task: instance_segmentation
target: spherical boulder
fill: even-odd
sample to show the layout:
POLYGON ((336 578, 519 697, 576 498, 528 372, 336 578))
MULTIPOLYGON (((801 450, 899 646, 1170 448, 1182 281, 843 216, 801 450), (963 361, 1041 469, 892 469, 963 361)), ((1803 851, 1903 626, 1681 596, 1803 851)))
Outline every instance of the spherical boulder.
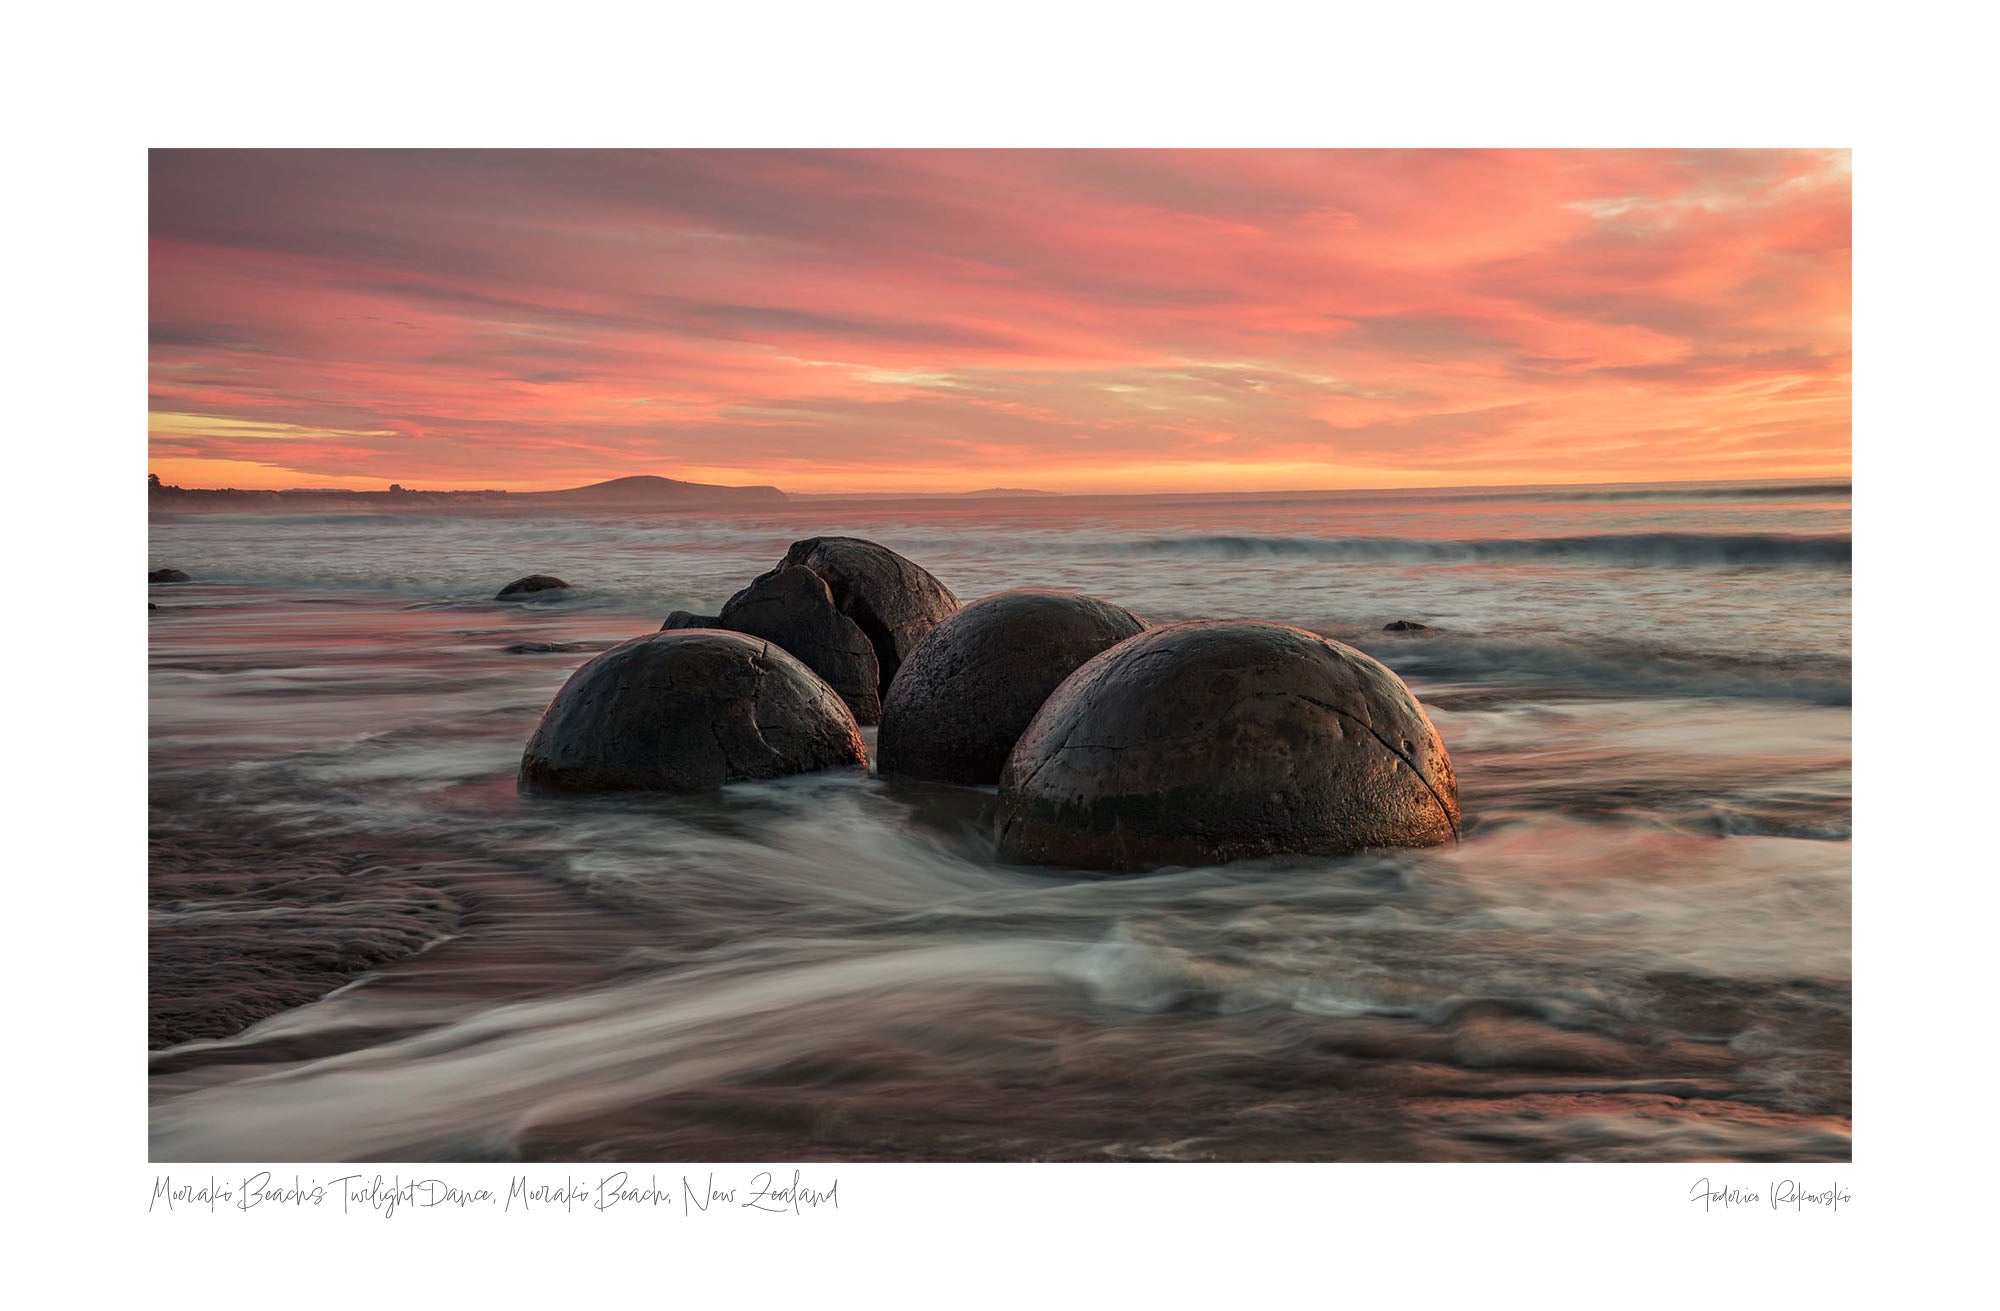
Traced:
POLYGON ((876 759, 881 773, 965 785, 997 783, 1010 750, 1056 687, 1091 657, 1145 630, 1145 622, 1118 606, 1074 594, 1026 589, 986 597, 952 613, 919 642, 898 671, 883 705, 876 759))
POLYGON ((177 568, 164 568, 162 569, 149 571, 149 583, 156 584, 162 584, 183 583, 191 581, 189 574, 177 568))
POLYGON ((731 598, 718 618, 722 627, 766 637, 798 656, 838 688, 861 724, 879 722, 880 702, 910 651, 941 621, 959 608, 955 595, 925 569, 877 543, 848 537, 817 537, 793 543, 777 567, 731 598), (784 576, 796 572, 808 573, 824 587, 824 594, 801 578, 784 576), (863 646, 873 655, 874 671, 868 672, 863 646))
POLYGON ((496 595, 496 599, 504 599, 550 591, 567 589, 570 585, 563 580, 552 575, 534 574, 517 579, 503 587, 496 595))
POLYGON ((1456 841, 1460 815, 1455 778, 1443 742, 1413 694, 1390 670, 1357 650, 1300 629, 1260 622, 1196 621, 1154 629, 1116 645, 1079 668, 1051 695, 1016 745, 1002 773, 995 829, 1000 853, 1013 860, 1116 872, 1287 853, 1337 856, 1377 847, 1420 847, 1456 841))
POLYGON ((864 745, 853 717, 833 690, 796 659, 766 641, 719 630, 680 630, 647 634, 606 651, 580 667, 554 697, 525 748, 519 775, 522 790, 572 792, 703 791, 737 780, 762 779, 866 763, 864 745))
POLYGON ((1430 625, 1415 621, 1407 620, 1395 620, 1383 626, 1382 632, 1430 632, 1437 631, 1430 625))

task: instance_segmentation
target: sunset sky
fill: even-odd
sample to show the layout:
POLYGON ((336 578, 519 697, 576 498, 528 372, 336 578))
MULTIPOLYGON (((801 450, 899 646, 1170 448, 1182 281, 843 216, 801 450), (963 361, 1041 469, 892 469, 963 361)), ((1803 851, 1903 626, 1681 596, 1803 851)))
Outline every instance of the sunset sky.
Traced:
POLYGON ((1831 476, 1850 472, 1849 171, 1846 152, 369 152, 152 152, 149 469, 181 486, 546 489, 636 473, 809 491, 949 491, 1004 485, 1067 491, 1183 491, 1831 476))

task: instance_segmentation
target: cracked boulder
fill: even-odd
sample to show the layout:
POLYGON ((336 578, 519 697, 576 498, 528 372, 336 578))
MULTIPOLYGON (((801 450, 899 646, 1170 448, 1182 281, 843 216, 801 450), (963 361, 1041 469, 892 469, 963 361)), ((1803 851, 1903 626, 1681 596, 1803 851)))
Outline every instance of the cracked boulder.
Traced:
POLYGON ((1050 695, 1073 671, 1099 653, 1145 630, 1145 622, 1120 607, 1075 594, 1023 589, 986 597, 951 614, 918 644, 898 672, 883 705, 877 756, 881 773, 965 785, 995 784, 1011 749, 1050 695))
POLYGON ((764 779, 833 768, 865 766, 865 748, 852 714, 829 686, 802 663, 773 644, 744 635, 710 630, 683 630, 652 633, 614 647, 578 668, 552 700, 524 750, 518 781, 524 790, 566 792, 705 791, 733 781, 764 779))
POLYGON ((860 723, 879 721, 879 661, 867 634, 836 606, 827 584, 808 568, 783 566, 759 577, 724 604, 718 626, 774 642, 820 676, 842 698, 860 723))
POLYGON ((1121 872, 1285 854, 1340 856, 1371 848, 1429 846, 1456 841, 1460 817, 1455 777, 1444 744, 1414 695, 1387 667, 1348 646, 1296 628, 1261 622, 1197 621, 1153 629, 1107 650, 1079 668, 1050 696, 1010 754, 1001 778, 995 831, 1001 856, 1015 861, 1121 872))
POLYGON ((926 570, 883 546, 858 538, 818 537, 795 542, 775 569, 761 576, 726 602, 719 617, 720 627, 769 639, 803 661, 837 690, 861 724, 879 723, 882 702, 903 662, 930 631, 959 608, 955 595, 926 570))

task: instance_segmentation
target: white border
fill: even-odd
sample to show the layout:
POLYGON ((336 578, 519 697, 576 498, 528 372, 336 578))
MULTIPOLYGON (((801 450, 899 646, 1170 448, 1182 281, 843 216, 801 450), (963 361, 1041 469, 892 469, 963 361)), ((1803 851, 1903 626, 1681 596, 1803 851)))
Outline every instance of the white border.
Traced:
POLYGON ((246 3, 16 15, 7 226, 22 289, 12 305, 12 595, 14 890, 14 1126, 25 1149, 1 1194, 34 1274, 164 1306, 251 1299, 305 1306, 394 1298, 662 1303, 795 1297, 830 1303, 1292 1300, 1689 1302, 1709 1299, 1910 1300, 1966 1262, 1981 1191, 1984 1024, 1954 1018, 1992 924, 1982 798, 1991 713, 1979 624, 1992 609, 1982 536, 1990 410, 1992 259, 1985 142, 1968 139, 1990 81, 1970 8, 1905 3, 1875 20, 1829 5, 1116 5, 717 7, 422 5, 405 2, 288 10, 246 3), (618 1220, 506 1227, 448 1214, 338 1224, 275 1211, 223 1223, 146 1215, 142 1080, 144 696, 136 570, 144 545, 144 147, 166 145, 1807 145, 1855 147, 1857 264, 1857 1163, 1829 1170, 1855 1197, 1840 1215, 1692 1211, 1689 1166, 868 1167, 842 1170, 844 1210, 780 1229, 618 1220))

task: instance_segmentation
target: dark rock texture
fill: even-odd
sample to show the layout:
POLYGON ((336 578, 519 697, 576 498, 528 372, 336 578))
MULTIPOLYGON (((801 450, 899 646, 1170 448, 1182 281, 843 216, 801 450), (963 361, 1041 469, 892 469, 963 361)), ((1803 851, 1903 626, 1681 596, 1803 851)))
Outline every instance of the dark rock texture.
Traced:
POLYGON ((177 568, 163 568, 149 572, 149 584, 183 583, 191 581, 190 575, 177 568))
POLYGON ((831 688, 797 660, 774 645, 742 634, 694 630, 654 633, 620 644, 583 665, 554 697, 525 749, 518 782, 524 789, 579 792, 701 791, 735 780, 763 779, 866 762, 865 749, 852 715, 831 688))
POLYGON ((534 574, 517 579, 503 587, 496 595, 496 599, 503 599, 549 591, 567 589, 570 585, 561 579, 550 575, 534 574))
POLYGON ((731 598, 718 618, 722 627, 763 636, 798 656, 839 690, 860 723, 877 723, 881 704, 902 662, 933 627, 959 608, 955 595, 926 570, 883 546, 858 538, 818 537, 793 543, 777 567, 731 598), (798 576, 807 573, 823 586, 825 595, 798 576), (864 646, 874 659, 872 674, 862 653, 864 646))
POLYGON ((1405 620, 1397 620, 1384 625, 1382 632, 1426 632, 1437 631, 1432 626, 1415 621, 1405 620))
POLYGON ((829 587, 817 574, 803 567, 783 566, 759 577, 725 604, 717 626, 771 641, 801 661, 827 682, 849 707, 859 722, 873 723, 880 719, 879 666, 874 646, 859 626, 837 608, 829 587))
POLYGON ((1016 590, 984 598, 951 614, 915 647, 896 675, 883 706, 877 756, 881 773, 974 786, 997 782, 1010 751, 1048 697, 1070 673, 1097 654, 1145 629, 1144 621, 1115 605, 1076 595, 1040 590, 1016 590))
POLYGON ((877 645, 882 662, 885 689, 903 660, 934 627, 960 607, 957 597, 929 572, 899 554, 868 540, 842 537, 818 537, 794 543, 779 566, 804 565, 826 581, 839 609, 856 621, 877 645))
POLYGON ((717 628, 721 626, 718 616, 701 615, 686 611, 677 610, 670 613, 662 623, 660 631, 670 631, 703 628, 717 628))
POLYGON ((1352 648, 1299 629, 1258 622, 1196 621, 1155 629, 1113 647, 1078 669, 1050 697, 1011 753, 1001 779, 996 835, 1002 856, 1019 861, 1121 871, 1291 853, 1338 856, 1374 847, 1427 846, 1456 840, 1460 812, 1451 762, 1434 727, 1406 686, 1387 668, 1352 648))

